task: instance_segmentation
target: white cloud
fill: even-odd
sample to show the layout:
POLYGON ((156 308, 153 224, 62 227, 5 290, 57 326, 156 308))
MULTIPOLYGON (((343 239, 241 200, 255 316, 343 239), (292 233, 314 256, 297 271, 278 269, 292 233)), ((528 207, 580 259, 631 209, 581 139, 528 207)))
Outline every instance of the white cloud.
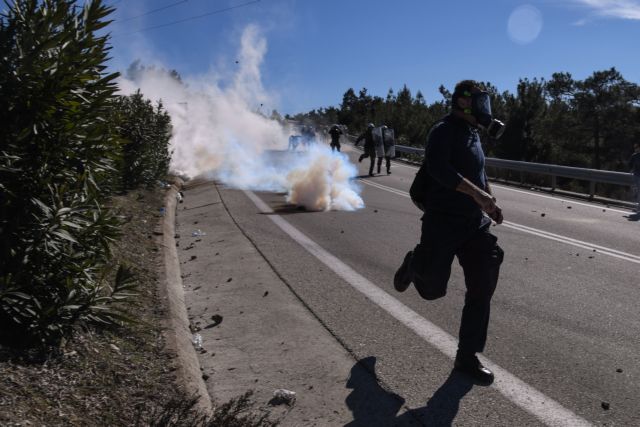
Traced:
MULTIPOLYGON (((601 17, 614 18, 632 20, 640 20, 640 1, 636 0, 572 0, 573 2, 583 6, 592 10, 595 15, 601 17)), ((584 23, 584 19, 580 23, 584 23)))

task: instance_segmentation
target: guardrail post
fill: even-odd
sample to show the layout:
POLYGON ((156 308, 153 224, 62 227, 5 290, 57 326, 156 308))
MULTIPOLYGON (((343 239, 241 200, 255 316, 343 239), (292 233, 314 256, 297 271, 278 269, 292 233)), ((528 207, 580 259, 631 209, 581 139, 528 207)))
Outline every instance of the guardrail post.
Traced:
POLYGON ((557 182, 556 175, 552 175, 551 178, 551 191, 555 191, 555 190, 557 186, 557 182))
POLYGON ((596 186, 596 182, 594 181, 590 181, 589 190, 589 198, 592 199, 594 198, 596 186))

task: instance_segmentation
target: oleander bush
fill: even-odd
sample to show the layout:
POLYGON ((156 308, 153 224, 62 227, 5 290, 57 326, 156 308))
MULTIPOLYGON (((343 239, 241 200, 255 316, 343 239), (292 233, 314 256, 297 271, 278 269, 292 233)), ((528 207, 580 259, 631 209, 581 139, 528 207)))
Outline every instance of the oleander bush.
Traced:
POLYGON ((122 185, 125 190, 132 189, 142 186, 150 187, 167 175, 170 161, 169 142, 171 134, 171 125, 170 118, 160 102, 154 107, 150 100, 144 98, 138 90, 135 94, 128 96, 121 96, 116 99, 113 106, 113 122, 118 124, 118 130, 120 137, 124 140, 120 166, 122 185))
POLYGON ((115 302, 131 299, 136 280, 125 267, 111 265, 110 245, 118 236, 120 221, 109 209, 109 197, 114 191, 151 183, 167 172, 169 157, 167 150, 170 122, 161 105, 154 108, 138 94, 130 98, 116 96, 118 73, 107 73, 108 37, 102 30, 110 23, 107 18, 113 10, 98 0, 87 1, 82 7, 70 0, 14 0, 0 16, 0 167, 0 326, 0 342, 44 348, 58 343, 77 322, 115 323, 126 319, 115 302))

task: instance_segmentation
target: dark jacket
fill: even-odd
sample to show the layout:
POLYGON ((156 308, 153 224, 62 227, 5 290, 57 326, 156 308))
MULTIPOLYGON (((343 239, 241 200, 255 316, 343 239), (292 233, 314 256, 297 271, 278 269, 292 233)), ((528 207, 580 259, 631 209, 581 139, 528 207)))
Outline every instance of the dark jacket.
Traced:
POLYGON ((330 136, 332 141, 331 142, 335 144, 339 143, 340 135, 343 134, 342 130, 338 127, 337 126, 333 126, 329 131, 330 136))
POLYGON ((425 212, 435 212, 481 219, 483 227, 491 221, 485 218, 480 208, 472 197, 456 190, 463 177, 482 189, 487 190, 487 180, 484 167, 485 159, 480 140, 478 130, 459 117, 450 114, 434 125, 428 135, 425 150, 425 158, 412 186, 411 193, 413 199, 421 204, 425 212))
POLYGON ((372 134, 373 128, 368 128, 356 139, 355 144, 356 146, 362 140, 364 140, 364 146, 365 150, 369 150, 373 149, 374 145, 373 132, 372 134))

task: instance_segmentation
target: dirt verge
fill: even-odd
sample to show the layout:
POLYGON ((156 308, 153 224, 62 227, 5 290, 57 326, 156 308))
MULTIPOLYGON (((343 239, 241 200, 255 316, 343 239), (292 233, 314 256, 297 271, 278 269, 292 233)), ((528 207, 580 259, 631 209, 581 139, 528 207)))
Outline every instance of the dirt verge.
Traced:
POLYGON ((45 361, 31 361, 28 355, 0 347, 0 425, 12 426, 35 425, 132 425, 145 419, 158 402, 163 402, 179 394, 175 385, 176 369, 175 356, 166 351, 162 331, 162 321, 167 313, 159 299, 157 284, 161 261, 157 235, 161 219, 164 191, 158 189, 154 191, 136 191, 113 199, 114 208, 125 220, 122 238, 113 246, 116 260, 131 266, 139 281, 138 298, 128 310, 138 323, 105 329, 89 328, 76 330, 58 351, 52 352, 45 361))

